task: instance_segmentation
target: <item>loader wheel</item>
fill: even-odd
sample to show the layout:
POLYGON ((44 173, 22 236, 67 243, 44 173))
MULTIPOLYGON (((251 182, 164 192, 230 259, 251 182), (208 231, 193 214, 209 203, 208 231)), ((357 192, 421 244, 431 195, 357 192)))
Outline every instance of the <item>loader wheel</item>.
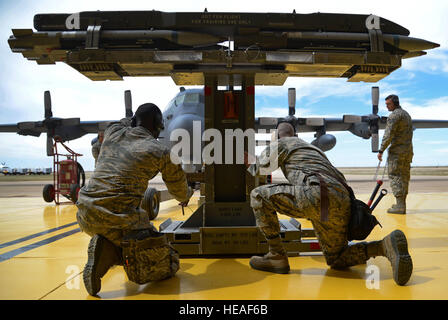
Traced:
POLYGON ((54 201, 55 197, 55 189, 53 185, 52 184, 48 184, 44 186, 43 191, 43 198, 46 202, 50 202, 54 201))
POLYGON ((146 190, 141 204, 141 208, 147 212, 150 220, 154 220, 157 216, 159 211, 160 203, 160 199, 159 194, 155 188, 147 188, 147 190, 146 190))
POLYGON ((76 204, 78 198, 78 194, 80 189, 80 186, 77 184, 72 184, 70 187, 70 198, 72 202, 76 204))

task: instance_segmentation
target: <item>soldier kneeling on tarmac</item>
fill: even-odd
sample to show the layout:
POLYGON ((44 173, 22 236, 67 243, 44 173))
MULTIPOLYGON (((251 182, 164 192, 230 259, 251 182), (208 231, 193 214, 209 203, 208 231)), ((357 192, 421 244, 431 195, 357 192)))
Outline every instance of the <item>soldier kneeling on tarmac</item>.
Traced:
POLYGON ((156 105, 149 103, 140 106, 132 119, 125 118, 109 126, 105 131, 100 154, 93 174, 88 183, 79 191, 77 220, 82 231, 92 236, 88 249, 88 260, 83 273, 84 284, 89 294, 94 296, 101 290, 101 279, 113 265, 123 265, 130 281, 140 283, 167 278, 175 274, 179 268, 178 253, 167 243, 165 235, 157 232, 145 211, 139 209, 139 205, 150 180, 160 172, 170 194, 183 205, 187 204, 194 191, 188 187, 185 174, 180 165, 172 163, 169 149, 161 144, 157 139, 163 127, 162 113, 156 105))
POLYGON ((288 258, 281 241, 279 221, 276 212, 290 217, 305 218, 311 221, 327 264, 333 269, 341 269, 364 263, 372 257, 385 256, 391 263, 395 282, 399 285, 403 285, 407 283, 412 273, 412 260, 408 252, 406 237, 402 231, 396 230, 380 241, 360 242, 349 244, 347 235, 350 216, 351 199, 347 190, 340 181, 346 184, 346 180, 342 173, 333 166, 322 151, 316 147, 295 136, 294 126, 287 122, 283 122, 278 125, 278 140, 271 143, 256 160, 253 164, 249 165, 248 154, 246 158, 246 164, 250 173, 255 176, 263 169, 272 171, 280 167, 289 183, 264 185, 253 189, 251 193, 251 203, 258 226, 266 238, 269 246, 269 252, 263 256, 255 256, 250 259, 250 266, 255 269, 277 273, 288 273, 290 269, 288 258), (272 159, 277 161, 273 166, 272 159))

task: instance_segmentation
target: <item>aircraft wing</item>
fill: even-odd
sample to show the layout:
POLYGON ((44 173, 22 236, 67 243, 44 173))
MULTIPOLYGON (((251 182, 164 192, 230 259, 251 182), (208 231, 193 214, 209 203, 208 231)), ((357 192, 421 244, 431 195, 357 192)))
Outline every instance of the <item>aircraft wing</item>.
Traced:
MULTIPOLYGON (((342 118, 295 118, 291 121, 296 123, 295 127, 297 132, 315 132, 319 130, 324 127, 326 131, 343 131, 347 130, 351 127, 351 123, 344 123, 342 118)), ((255 119, 255 128, 257 131, 262 130, 266 130, 275 129, 278 123, 291 120, 286 117, 282 118, 266 117, 260 117, 255 119)))
POLYGON ((104 131, 110 123, 117 122, 117 120, 111 120, 109 121, 82 121, 79 126, 81 129, 87 133, 97 133, 100 131, 104 131))
MULTIPOLYGON (((348 131, 355 135, 367 140, 372 137, 372 126, 377 125, 377 129, 385 129, 387 121, 387 117, 379 117, 373 114, 366 116, 358 116, 359 120, 355 122, 351 122, 346 118, 297 118, 289 116, 284 118, 264 117, 255 118, 255 128, 258 133, 263 133, 262 130, 266 130, 269 134, 269 130, 276 128, 277 124, 283 121, 288 121, 295 124, 296 132, 300 133, 309 132, 316 132, 316 139, 310 143, 317 146, 324 151, 328 151, 334 147, 336 143, 336 139, 333 135, 326 133, 329 131, 348 131)), ((434 120, 416 119, 412 121, 414 129, 444 128, 448 128, 448 120, 434 120)), ((376 134, 376 139, 372 140, 372 151, 377 153, 377 143, 373 141, 378 139, 378 134, 376 134)))
MULTIPOLYGON (((14 132, 20 135, 39 137, 42 133, 46 133, 47 137, 47 155, 49 156, 53 155, 53 138, 57 137, 63 142, 76 139, 90 133, 97 133, 106 129, 108 125, 119 120, 87 121, 80 121, 80 118, 63 118, 53 117, 50 92, 45 90, 44 95, 44 119, 40 121, 31 121, 19 122, 15 124, 0 124, 0 132, 14 132)), ((124 95, 125 105, 125 116, 129 118, 133 116, 131 94, 129 90, 126 90, 124 95)))
POLYGON ((448 128, 448 120, 413 120, 412 123, 413 123, 413 127, 417 129, 422 128, 422 129, 433 128, 448 128))
POLYGON ((17 132, 21 129, 19 129, 17 124, 3 124, 1 125, 0 126, 0 132, 17 132))
POLYGON ((0 132, 6 132, 17 133, 20 135, 26 135, 38 137, 42 133, 49 133, 60 136, 65 141, 69 141, 90 133, 96 133, 105 129, 111 122, 115 122, 117 120, 111 121, 79 121, 79 118, 71 118, 69 119, 52 119, 52 125, 46 125, 44 121, 37 121, 21 122, 14 124, 0 124, 0 132))
POLYGON ((46 132, 47 132, 47 129, 43 126, 41 122, 19 122, 21 123, 11 124, 0 124, 0 132, 14 132, 23 135, 30 135, 38 137, 41 133, 46 132))
MULTIPOLYGON (((324 127, 326 131, 348 131, 353 127, 351 123, 344 122, 344 118, 296 118, 296 132, 315 132, 324 127)), ((412 121, 414 129, 444 128, 448 128, 448 120, 417 119, 413 119, 412 121)), ((288 118, 260 117, 255 119, 255 130, 266 130, 275 129, 278 124, 283 121, 288 121, 288 118)), ((387 117, 381 117, 379 121, 379 129, 385 129, 387 121, 387 117)), ((362 116, 363 120, 361 123, 368 125, 368 116, 362 116)))
MULTIPOLYGON (((419 129, 442 128, 448 128, 448 120, 419 119, 413 119, 412 122, 414 129, 419 129)), ((351 123, 344 123, 343 119, 337 118, 323 118, 324 120, 326 131, 344 131, 352 129, 351 123)), ((316 131, 314 127, 308 125, 304 125, 303 128, 298 128, 298 132, 309 132, 316 131)), ((381 117, 379 121, 379 129, 385 129, 387 121, 387 117, 381 117)), ((365 123, 369 123, 366 120, 365 123)), ((306 121, 301 121, 306 123, 306 121)))

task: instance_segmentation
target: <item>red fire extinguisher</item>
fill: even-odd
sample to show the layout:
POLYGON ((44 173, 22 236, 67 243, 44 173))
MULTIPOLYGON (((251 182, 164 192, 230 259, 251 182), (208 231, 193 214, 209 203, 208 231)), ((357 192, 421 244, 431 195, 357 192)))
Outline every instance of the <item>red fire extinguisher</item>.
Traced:
POLYGON ((71 159, 66 160, 59 161, 59 183, 60 193, 64 195, 70 195, 72 185, 78 185, 79 189, 78 180, 78 173, 77 175, 78 169, 77 162, 71 159))

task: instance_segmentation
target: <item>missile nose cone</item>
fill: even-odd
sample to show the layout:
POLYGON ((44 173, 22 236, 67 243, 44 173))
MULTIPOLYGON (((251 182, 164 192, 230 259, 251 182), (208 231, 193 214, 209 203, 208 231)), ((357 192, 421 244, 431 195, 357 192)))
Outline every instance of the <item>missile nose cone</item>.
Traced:
POLYGON ((413 51, 417 51, 433 49, 441 46, 440 45, 440 44, 433 42, 421 39, 418 39, 419 41, 415 43, 418 43, 418 47, 417 50, 413 50, 413 51))
POLYGON ((414 52, 428 50, 439 47, 440 44, 429 41, 422 39, 404 36, 396 35, 384 35, 384 41, 399 48, 410 52, 414 52))
POLYGON ((440 47, 440 44, 432 42, 427 41, 432 45, 432 48, 435 48, 440 47))

